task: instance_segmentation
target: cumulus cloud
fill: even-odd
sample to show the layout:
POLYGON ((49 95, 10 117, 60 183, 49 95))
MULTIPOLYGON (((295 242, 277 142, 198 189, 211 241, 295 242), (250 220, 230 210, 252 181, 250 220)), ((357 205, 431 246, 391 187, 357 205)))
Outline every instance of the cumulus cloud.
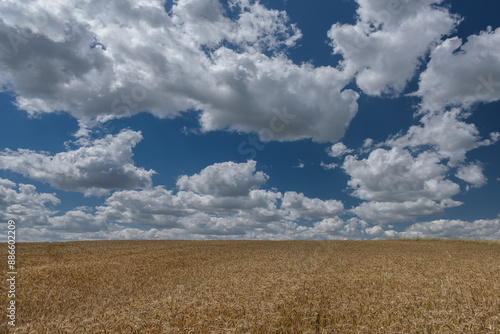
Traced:
POLYGON ((459 185, 446 178, 449 167, 441 163, 441 158, 434 152, 422 152, 415 156, 409 151, 396 146, 389 150, 380 148, 372 151, 366 159, 359 159, 355 156, 347 156, 342 167, 351 178, 347 183, 352 189, 352 195, 367 201, 350 210, 364 220, 381 223, 410 221, 421 216, 434 216, 442 214, 444 209, 461 205, 463 203, 450 199, 461 191, 459 185))
POLYGON ((31 227, 19 228, 19 237, 23 242, 65 240, 94 240, 167 239, 195 239, 199 240, 214 239, 257 239, 276 240, 299 239, 352 239, 357 240, 376 239, 413 238, 438 238, 461 239, 500 240, 500 219, 467 221, 457 220, 438 220, 412 224, 411 226, 400 232, 377 225, 371 226, 363 220, 352 218, 345 221, 337 218, 320 220, 310 227, 300 226, 295 224, 283 225, 279 233, 275 233, 258 230, 248 230, 236 235, 220 234, 209 234, 201 230, 195 230, 189 231, 185 229, 173 228, 145 228, 127 227, 122 225, 110 223, 106 230, 82 233, 54 231, 45 227, 31 227))
POLYGON ((453 220, 441 219, 439 220, 429 221, 412 224, 407 228, 400 232, 390 229, 385 229, 381 226, 375 226, 366 228, 364 232, 372 238, 378 239, 399 238, 407 238, 417 239, 434 238, 459 239, 500 240, 500 219, 481 219, 473 221, 453 220))
MULTIPOLYGON (((254 189, 241 196, 228 196, 199 193, 189 190, 170 191, 161 186, 139 190, 115 191, 96 211, 83 207, 76 208, 58 216, 50 206, 59 204, 59 200, 52 194, 37 193, 34 186, 14 183, 0 178, 0 208, 6 219, 15 219, 22 223, 19 230, 23 241, 85 240, 104 239, 270 239, 274 240, 293 239, 344 239, 423 238, 434 237, 453 238, 500 239, 500 220, 479 220, 472 222, 456 220, 439 220, 414 224, 400 232, 394 231, 390 225, 386 228, 382 225, 371 226, 368 222, 377 222, 381 224, 410 220, 418 217, 439 215, 446 208, 462 204, 451 199, 433 200, 425 197, 407 201, 372 201, 363 203, 350 211, 359 217, 345 220, 340 217, 344 212, 343 204, 335 200, 322 200, 294 192, 281 193, 273 190, 254 189)), ((242 169, 238 164, 233 164, 232 169, 242 169)), ((253 176, 258 172, 251 168, 253 176)))
POLYGON ((246 196, 226 197, 199 194, 189 191, 180 191, 175 194, 171 191, 160 186, 150 189, 138 190, 118 191, 105 200, 105 205, 98 208, 96 216, 111 222, 122 223, 130 223, 161 228, 179 228, 186 229, 186 233, 191 233, 195 230, 200 234, 204 230, 209 234, 240 234, 249 229, 257 228, 276 232, 284 223, 305 220, 312 221, 338 215, 343 212, 343 206, 341 202, 334 200, 325 201, 315 198, 308 198, 301 194, 293 192, 283 193, 259 189, 250 191, 246 196))
POLYGON ((432 216, 438 216, 444 214, 444 209, 462 205, 463 203, 449 199, 445 199, 440 201, 436 201, 429 199, 421 198, 413 201, 395 202, 384 202, 372 201, 363 203, 351 210, 355 214, 362 219, 372 222, 385 223, 394 223, 412 221, 419 217, 432 216))
POLYGON ((354 150, 348 148, 341 142, 340 142, 333 145, 329 148, 327 150, 328 155, 332 157, 341 157, 346 154, 350 153, 354 150))
POLYGON ((487 183, 487 179, 483 173, 483 169, 481 165, 477 163, 472 163, 467 165, 466 165, 459 168, 455 176, 469 183, 474 187, 479 188, 487 183))
POLYGON ((500 219, 484 220, 477 220, 470 222, 459 220, 443 220, 445 219, 433 221, 413 224, 403 232, 399 233, 399 237, 406 238, 431 238, 472 239, 500 240, 500 219))
POLYGON ((62 202, 53 194, 37 192, 36 187, 29 184, 17 184, 9 180, 0 178, 0 218, 4 221, 11 219, 15 221, 18 226, 19 237, 21 241, 64 240, 66 236, 71 236, 75 240, 77 234, 86 233, 92 233, 107 230, 107 226, 103 220, 93 214, 83 211, 83 208, 79 208, 65 212, 63 215, 56 216, 59 212, 54 208, 62 202))
POLYGON ((85 212, 81 210, 70 210, 61 216, 51 217, 49 220, 51 225, 49 230, 62 231, 65 233, 72 233, 95 232, 108 229, 105 223, 102 219, 100 219, 89 213, 85 212))
POLYGON ((305 165, 304 161, 303 161, 299 159, 295 165, 291 167, 295 168, 302 169, 306 166, 305 165))
POLYGON ((355 218, 351 218, 345 221, 337 217, 333 218, 327 218, 315 223, 313 227, 305 232, 304 234, 311 234, 312 238, 319 236, 327 237, 325 239, 362 239, 366 237, 366 231, 369 227, 368 223, 362 220, 355 218))
MULTIPOLYGON (((481 146, 488 146, 498 141, 498 133, 491 133, 489 139, 483 139, 475 125, 463 121, 468 115, 456 107, 451 110, 425 113, 420 120, 420 124, 412 126, 406 132, 394 135, 369 153, 367 158, 361 159, 352 155, 346 157, 342 167, 351 178, 348 182, 354 196, 367 201, 350 210, 361 218, 370 222, 386 223, 412 221, 419 217, 443 215, 445 209, 464 204, 451 198, 460 192, 460 186, 448 178, 453 175, 475 187, 481 187, 487 182, 480 163, 468 163, 466 153, 481 146)), ((469 190, 468 184, 465 190, 469 190)))
POLYGON ((371 138, 366 138, 363 143, 362 147, 364 148, 368 148, 372 146, 373 146, 374 142, 375 141, 371 138))
POLYGON ((291 192, 282 193, 274 190, 257 189, 269 178, 262 172, 256 170, 256 162, 251 160, 240 164, 230 162, 218 163, 207 167, 197 174, 179 177, 177 185, 179 189, 176 193, 161 186, 140 190, 131 190, 117 191, 107 198, 103 206, 97 208, 96 217, 107 222, 123 224, 136 224, 157 228, 184 229, 187 234, 228 235, 245 235, 254 231, 269 233, 281 233, 292 225, 299 229, 300 222, 307 221, 313 222, 318 220, 336 217, 344 212, 343 204, 336 200, 323 200, 316 198, 310 198, 301 193, 291 192))
POLYGON ((500 100, 500 28, 493 30, 489 28, 477 35, 472 35, 467 38, 467 42, 463 43, 458 37, 449 38, 433 50, 427 68, 420 76, 419 90, 414 95, 422 97, 422 107, 426 110, 439 110, 448 105, 458 105, 466 108, 477 102, 491 102, 500 100))
MULTIPOLYGON (((448 178, 453 175, 475 187, 481 187, 487 182, 480 163, 467 163, 467 152, 479 147, 491 145, 498 141, 499 134, 495 132, 486 139, 482 138, 476 125, 464 122, 469 114, 458 108, 448 110, 444 110, 420 114, 420 124, 411 126, 407 131, 393 136, 384 142, 373 146, 377 148, 372 151, 373 141, 368 141, 368 145, 364 145, 360 152, 364 154, 370 152, 368 158, 360 159, 355 155, 346 156, 342 168, 351 178, 348 184, 353 189, 352 196, 368 201, 352 209, 353 213, 368 221, 381 223, 410 221, 420 217, 443 215, 444 209, 464 204, 451 199, 460 192, 460 186, 448 178)), ((468 184, 465 190, 470 190, 468 184)))
POLYGON ((123 190, 114 192, 98 207, 78 207, 60 214, 51 207, 61 203, 54 194, 38 193, 33 185, 19 184, 0 178, 0 211, 4 220, 13 219, 23 228, 23 241, 135 238, 179 238, 183 239, 232 238, 265 238, 284 239, 314 237, 345 238, 349 235, 362 234, 361 230, 353 231, 354 226, 365 226, 346 221, 346 226, 342 226, 343 220, 338 217, 344 210, 342 202, 335 200, 322 200, 291 191, 283 193, 273 190, 257 189, 268 179, 267 175, 255 169, 255 160, 240 164, 228 162, 208 166, 197 174, 179 178, 187 182, 180 182, 177 191, 169 190, 162 186, 150 187, 139 190, 123 190), (323 227, 305 227, 304 222, 312 225, 326 219, 335 219, 335 226, 325 232, 323 227))
POLYGON ((44 193, 38 193, 35 186, 27 184, 17 184, 9 180, 0 178, 0 214, 2 221, 6 221, 12 219, 23 226, 38 225, 48 225, 50 217, 58 211, 53 210, 53 206, 57 205, 61 202, 54 194, 44 193))
POLYGON ((421 125, 411 126, 405 134, 395 136, 386 141, 386 145, 391 146, 415 148, 421 146, 432 146, 439 155, 450 160, 450 166, 465 161, 467 152, 476 148, 493 144, 498 140, 496 132, 491 134, 491 139, 482 140, 479 134, 477 127, 473 124, 464 122, 463 119, 468 115, 463 113, 460 109, 456 108, 449 111, 444 111, 429 113, 425 114, 420 120, 421 125))
POLYGON ((334 200, 328 200, 324 201, 317 198, 312 199, 305 196, 301 193, 291 192, 285 192, 282 202, 281 208, 290 211, 291 216, 300 218, 302 217, 306 217, 310 219, 321 218, 326 218, 336 216, 343 212, 343 205, 340 201, 334 200))
POLYGON ((485 139, 480 136, 479 131, 475 125, 464 121, 470 114, 466 113, 458 108, 454 108, 447 111, 429 112, 425 113, 420 120, 421 125, 415 125, 410 127, 406 133, 394 136, 387 140, 384 144, 391 147, 408 148, 412 150, 426 150, 429 152, 434 152, 443 159, 448 159, 447 166, 456 168, 456 172, 455 176, 469 183, 475 187, 480 187, 487 183, 487 179, 483 173, 483 166, 479 163, 467 163, 467 153, 472 150, 482 146, 487 146, 497 143, 500 134, 496 132, 490 133, 489 138, 485 139))
POLYGON ((107 135, 104 139, 88 140, 82 140, 77 142, 82 146, 76 149, 51 155, 47 153, 38 153, 31 150, 21 149, 14 151, 8 149, 0 153, 0 169, 7 169, 21 174, 34 180, 45 182, 59 189, 82 192, 86 195, 107 195, 111 189, 131 189, 149 187, 152 183, 151 178, 154 171, 141 168, 134 166, 132 159, 132 148, 143 139, 141 133, 129 130, 125 130, 116 135, 107 135))
POLYGON ((413 77, 417 68, 426 52, 439 42, 442 37, 452 32, 460 21, 458 17, 449 13, 447 8, 439 6, 442 0, 418 0, 414 1, 400 0, 393 1, 381 0, 357 0, 358 6, 357 12, 358 18, 355 25, 335 23, 328 32, 335 53, 343 56, 342 65, 346 72, 356 74, 356 84, 368 95, 380 95, 384 93, 400 94, 409 80, 413 77))
POLYGON ((98 207, 96 216, 102 217, 106 220, 113 221, 120 223, 135 223, 141 225, 172 227, 178 227, 178 218, 195 212, 195 209, 187 209, 184 204, 179 203, 171 191, 167 190, 159 186, 158 187, 150 188, 138 191, 134 190, 117 191, 105 200, 105 206, 98 207))
POLYGON ((15 93, 17 106, 31 114, 66 111, 83 121, 106 115, 114 117, 130 116, 141 111, 148 111, 159 117, 173 117, 186 110, 200 110, 200 126, 203 131, 224 130, 259 133, 262 140, 284 141, 308 138, 321 142, 335 141, 344 135, 345 129, 358 110, 357 93, 345 87, 351 79, 351 75, 332 67, 315 67, 310 64, 295 65, 286 55, 287 48, 294 47, 302 35, 299 29, 292 24, 284 11, 267 9, 257 1, 240 0, 231 2, 230 10, 235 18, 231 20, 219 1, 184 0, 175 2, 169 11, 165 11, 164 2, 159 0, 129 1, 114 0, 104 3, 96 0, 83 3, 72 1, 53 3, 49 12, 43 0, 19 3, 1 2, 0 9, 4 15, 0 28, 0 66, 5 69, 0 77, 2 88, 15 93))
POLYGON ((216 163, 203 169, 199 174, 195 174, 191 176, 183 175, 177 181, 177 187, 181 190, 189 190, 201 194, 219 196, 243 196, 247 195, 251 189, 258 188, 269 179, 267 175, 260 171, 256 173, 256 161, 250 160, 245 163, 238 164, 233 162, 216 163))
POLYGON ((371 152, 368 158, 359 160, 354 156, 347 156, 342 168, 352 177, 348 183, 356 197, 366 200, 400 202, 425 198, 436 200, 441 200, 457 194, 460 190, 458 185, 444 178, 448 167, 441 164, 439 158, 436 154, 424 152, 415 157, 408 151, 394 146, 391 150, 377 149, 371 152))
POLYGON ((388 239, 393 238, 397 235, 397 231, 393 230, 384 230, 381 226, 377 225, 365 229, 365 233, 371 237, 375 239, 390 238, 388 239))
POLYGON ((327 170, 331 170, 336 168, 337 166, 338 168, 338 164, 334 163, 328 163, 330 164, 325 163, 323 161, 319 163, 321 164, 320 165, 323 169, 327 170))

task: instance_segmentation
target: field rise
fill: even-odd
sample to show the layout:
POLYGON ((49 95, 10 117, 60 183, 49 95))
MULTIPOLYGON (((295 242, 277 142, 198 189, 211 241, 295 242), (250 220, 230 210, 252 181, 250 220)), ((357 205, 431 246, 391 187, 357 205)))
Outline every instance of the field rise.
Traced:
MULTIPOLYGON (((298 333, 500 333, 500 243, 490 242, 419 240, 392 240, 386 241, 108 241, 53 243, 22 243, 17 245, 17 327, 7 326, 6 316, 2 316, 0 333, 298 333)), ((4 306, 7 302, 7 283, 0 286, 4 306)), ((7 248, 4 244, 2 253, 7 259, 7 248)), ((5 259, 4 273, 8 272, 5 259)))

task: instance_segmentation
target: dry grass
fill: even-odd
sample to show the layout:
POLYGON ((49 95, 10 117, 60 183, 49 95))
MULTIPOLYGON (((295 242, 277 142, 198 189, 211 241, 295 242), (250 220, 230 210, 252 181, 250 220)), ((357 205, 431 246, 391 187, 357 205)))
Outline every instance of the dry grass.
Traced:
MULTIPOLYGON (((3 315, 0 333, 294 333, 500 333, 500 243, 397 240, 393 241, 335 241, 331 242, 295 241, 278 242, 256 241, 118 241, 18 244, 17 311, 18 322, 15 329, 8 327, 3 315)), ((1 284, 0 292, 6 303, 6 284, 1 284)), ((5 244, 1 252, 7 257, 5 244)))

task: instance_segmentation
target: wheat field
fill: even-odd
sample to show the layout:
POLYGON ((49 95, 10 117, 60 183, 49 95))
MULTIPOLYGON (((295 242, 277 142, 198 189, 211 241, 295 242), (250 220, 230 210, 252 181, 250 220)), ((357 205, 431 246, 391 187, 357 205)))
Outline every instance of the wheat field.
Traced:
MULTIPOLYGON (((421 240, 391 240, 385 241, 101 241, 54 243, 22 243, 17 245, 18 274, 16 295, 17 311, 17 327, 8 326, 6 316, 2 317, 0 333, 299 333, 500 333, 500 243, 488 242, 421 240)), ((0 292, 7 304, 7 284, 2 284, 0 292)), ((6 245, 2 251, 7 259, 6 245)))

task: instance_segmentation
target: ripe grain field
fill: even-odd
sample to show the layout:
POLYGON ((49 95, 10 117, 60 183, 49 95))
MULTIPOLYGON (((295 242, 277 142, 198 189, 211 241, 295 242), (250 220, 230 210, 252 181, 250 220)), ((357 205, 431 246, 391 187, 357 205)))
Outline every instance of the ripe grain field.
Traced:
MULTIPOLYGON (((18 274, 16 291, 17 324, 15 328, 8 326, 6 316, 2 316, 0 333, 277 333, 500 333, 500 243, 426 240, 392 240, 386 241, 108 241, 53 243, 22 243, 17 245, 18 274)), ((7 304, 7 284, 1 284, 3 305, 7 304)), ((7 259, 7 247, 2 247, 2 255, 7 259)))

